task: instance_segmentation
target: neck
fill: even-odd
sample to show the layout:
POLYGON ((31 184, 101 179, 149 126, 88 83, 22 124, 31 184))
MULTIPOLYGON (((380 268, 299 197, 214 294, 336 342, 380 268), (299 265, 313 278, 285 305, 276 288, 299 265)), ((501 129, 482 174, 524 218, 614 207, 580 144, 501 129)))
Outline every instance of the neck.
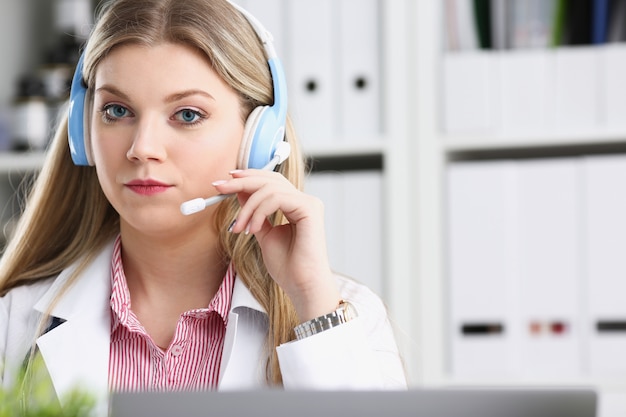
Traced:
POLYGON ((187 236, 183 239, 160 238, 142 235, 126 230, 122 226, 122 258, 133 310, 148 332, 160 346, 167 346, 181 314, 189 310, 208 307, 220 286, 229 263, 219 255, 216 236, 206 233, 198 233, 194 236, 187 236))
POLYGON ((127 232, 122 227, 122 256, 124 269, 134 306, 141 299, 158 298, 160 303, 186 305, 192 308, 206 307, 220 286, 228 264, 218 253, 217 237, 207 233, 198 233, 194 236, 177 239, 167 239, 127 232))

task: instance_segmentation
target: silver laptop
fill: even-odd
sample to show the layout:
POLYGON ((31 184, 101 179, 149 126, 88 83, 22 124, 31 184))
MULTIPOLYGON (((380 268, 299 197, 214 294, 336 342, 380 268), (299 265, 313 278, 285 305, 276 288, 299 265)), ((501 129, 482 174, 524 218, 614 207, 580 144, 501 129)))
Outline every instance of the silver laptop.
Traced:
POLYGON ((111 395, 111 417, 141 417, 145 416, 190 417, 384 417, 596 417, 597 395, 592 389, 443 389, 413 389, 406 391, 284 391, 280 390, 215 392, 117 393, 111 395))

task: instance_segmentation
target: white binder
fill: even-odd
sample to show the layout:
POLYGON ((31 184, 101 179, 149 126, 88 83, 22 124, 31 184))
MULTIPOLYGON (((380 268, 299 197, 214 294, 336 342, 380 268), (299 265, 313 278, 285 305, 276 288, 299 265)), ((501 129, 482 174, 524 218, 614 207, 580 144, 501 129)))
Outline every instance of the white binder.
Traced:
POLYGON ((515 136, 521 133, 545 132, 551 130, 554 126, 555 111, 554 90, 554 57, 551 51, 531 49, 506 53, 500 57, 501 76, 500 80, 501 104, 501 124, 503 134, 511 134, 515 136))
POLYGON ((556 72, 554 80, 556 84, 556 125, 559 131, 566 133, 571 132, 576 133, 581 129, 591 129, 599 127, 599 120, 600 98, 598 92, 600 88, 600 71, 599 48, 593 47, 579 47, 559 48, 555 51, 556 63, 556 72))
MULTIPOLYGON (((621 132, 626 126, 626 93, 626 47, 623 43, 603 46, 600 52, 602 65, 600 78, 601 88, 602 122, 608 130, 612 130, 619 129, 621 132)), ((626 7, 625 2, 623 7, 626 7)))
POLYGON ((587 262, 587 295, 589 316, 586 325, 588 332, 589 371, 594 375, 623 377, 626 373, 626 307, 624 300, 626 292, 626 263, 624 253, 626 246, 626 191, 623 183, 626 176, 626 155, 613 155, 611 156, 590 156, 585 158, 584 164, 585 172, 584 181, 586 194, 583 200, 586 223, 585 243, 587 262))
POLYGON ((324 202, 325 212, 325 226, 328 251, 332 269, 363 283, 383 297, 382 258, 382 175, 379 171, 329 172, 315 172, 308 177, 305 186, 306 192, 319 198, 324 202))
POLYGON ((294 122, 305 151, 309 151, 322 144, 329 144, 336 131, 336 117, 335 82, 332 51, 335 41, 331 25, 334 0, 299 0, 286 2, 288 39, 289 76, 287 78, 289 90, 290 107, 294 122))
POLYGON ((447 174, 447 206, 448 265, 451 368, 452 375, 456 377, 504 376, 516 374, 519 367, 517 347, 516 311, 517 253, 517 225, 516 166, 514 162, 500 161, 496 162, 458 162, 449 164, 447 174))
POLYGON ((475 52, 449 53, 443 55, 442 63, 443 79, 442 91, 443 99, 443 128, 449 134, 492 133, 499 127, 498 113, 499 85, 499 70, 498 61, 494 59, 492 54, 480 51, 475 52))
POLYGON ((348 142, 359 143, 369 140, 376 140, 381 133, 380 112, 379 105, 381 101, 380 92, 380 68, 382 61, 380 54, 381 35, 379 0, 336 0, 335 5, 338 16, 338 36, 337 49, 338 64, 339 119, 338 134, 348 142))
POLYGON ((519 248, 519 284, 522 362, 524 374, 531 376, 552 377, 569 377, 581 375, 582 354, 581 345, 581 290, 582 268, 580 200, 582 196, 580 190, 580 164, 574 157, 561 159, 531 160, 520 162, 518 169, 519 191, 519 229, 520 233, 519 248))
POLYGON ((332 269, 338 271, 342 271, 346 269, 345 260, 345 235, 343 231, 342 217, 343 213, 343 185, 339 173, 327 171, 313 173, 308 176, 305 183, 304 191, 321 199, 324 203, 325 227, 327 247, 330 264, 332 269))
POLYGON ((343 210, 340 221, 343 222, 345 237, 345 269, 344 273, 365 284, 379 295, 384 296, 383 275, 383 261, 382 257, 383 243, 383 222, 384 218, 382 207, 382 172, 377 170, 343 172, 343 210))
POLYGON ((583 354, 583 309, 582 272, 584 264, 582 259, 581 166, 577 158, 486 162, 455 162, 448 167, 448 233, 451 336, 451 371, 457 377, 508 376, 538 378, 558 378, 577 377, 582 374, 583 354))

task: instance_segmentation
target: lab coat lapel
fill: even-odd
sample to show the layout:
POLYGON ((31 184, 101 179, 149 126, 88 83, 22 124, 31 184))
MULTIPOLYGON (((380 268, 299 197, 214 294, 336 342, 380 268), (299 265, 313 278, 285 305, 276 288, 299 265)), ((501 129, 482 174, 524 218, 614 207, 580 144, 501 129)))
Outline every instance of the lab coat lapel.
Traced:
MULTIPOLYGON (((113 245, 109 245, 80 275, 76 282, 59 300, 50 313, 63 322, 38 338, 37 347, 43 359, 57 394, 61 402, 67 393, 76 388, 90 392, 97 397, 105 396, 108 389, 108 371, 110 336, 110 268, 113 245)), ((48 312, 48 308, 63 285, 71 276, 75 268, 71 268, 62 272, 47 293, 40 299, 35 308, 44 313, 48 312)))
POLYGON ((248 389, 260 388, 265 385, 266 342, 268 327, 267 316, 264 309, 252 295, 238 276, 234 285, 233 294, 226 332, 222 360, 220 369, 219 390, 248 389))

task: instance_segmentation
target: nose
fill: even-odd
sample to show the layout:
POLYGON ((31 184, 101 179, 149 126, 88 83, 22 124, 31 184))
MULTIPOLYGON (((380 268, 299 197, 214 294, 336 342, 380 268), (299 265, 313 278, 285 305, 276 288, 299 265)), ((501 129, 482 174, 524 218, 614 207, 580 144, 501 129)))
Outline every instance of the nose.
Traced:
POLYGON ((156 117, 143 117, 137 124, 133 139, 127 152, 127 158, 131 161, 139 162, 158 161, 164 161, 167 155, 166 148, 163 138, 164 127, 160 126, 156 117))

